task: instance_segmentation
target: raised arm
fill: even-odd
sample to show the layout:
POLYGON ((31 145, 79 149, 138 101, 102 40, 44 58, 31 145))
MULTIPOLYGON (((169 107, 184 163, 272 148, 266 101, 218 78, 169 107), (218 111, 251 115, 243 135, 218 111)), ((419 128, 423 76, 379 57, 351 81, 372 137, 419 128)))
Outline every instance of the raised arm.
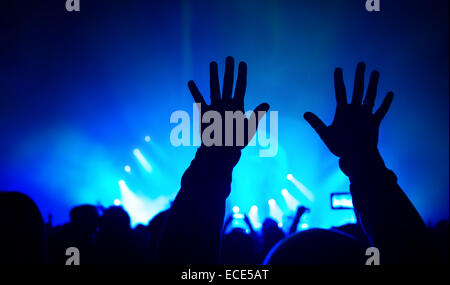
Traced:
POLYGON ((210 78, 211 104, 207 104, 193 81, 189 81, 188 85, 194 99, 201 111, 202 121, 200 128, 202 144, 199 148, 193 161, 182 177, 181 188, 169 212, 161 237, 157 254, 158 263, 169 264, 216 264, 219 259, 221 234, 223 226, 226 199, 230 193, 230 188, 232 177, 232 170, 239 160, 241 152, 255 134, 257 123, 265 112, 269 109, 269 105, 265 103, 258 106, 250 117, 243 120, 245 137, 244 144, 238 145, 237 127, 232 129, 233 139, 231 145, 225 146, 227 131, 225 124, 225 111, 244 112, 244 100, 247 76, 247 66, 243 61, 239 65, 236 86, 233 98, 234 62, 233 58, 227 57, 226 62, 222 94, 221 95, 216 62, 210 63, 210 78), (222 128, 209 132, 215 121, 220 119, 222 128), (251 132, 247 132, 251 123, 255 123, 255 128, 250 128, 251 132), (206 120, 204 118, 213 118, 213 122, 206 120), (220 114, 220 118, 215 117, 214 114, 220 114))
POLYGON ((292 234, 296 232, 297 230, 298 225, 303 214, 310 211, 309 209, 303 206, 299 206, 297 209, 296 214, 294 218, 291 226, 289 232, 289 234, 292 234))
POLYGON ((397 179, 393 172, 387 169, 377 148, 380 123, 387 112, 393 99, 393 93, 389 92, 376 112, 372 112, 375 101, 379 76, 377 71, 372 71, 365 98, 364 94, 364 83, 365 63, 359 63, 356 70, 352 100, 351 103, 347 103, 346 92, 341 68, 335 70, 334 76, 337 105, 335 116, 331 125, 327 126, 315 115, 311 113, 305 113, 304 117, 319 135, 332 153, 340 158, 339 163, 342 171, 349 177, 351 184, 350 189, 353 199, 353 203, 357 213, 372 244, 380 250, 381 262, 385 264, 400 263, 426 263, 435 262, 433 251, 426 227, 418 213, 397 183, 397 179))

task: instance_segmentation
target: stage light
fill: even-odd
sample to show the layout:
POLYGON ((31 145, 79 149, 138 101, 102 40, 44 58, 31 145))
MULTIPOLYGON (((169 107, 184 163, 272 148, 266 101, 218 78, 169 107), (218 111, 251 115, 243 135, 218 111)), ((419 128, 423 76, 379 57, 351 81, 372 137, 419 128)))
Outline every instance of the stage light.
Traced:
POLYGON ((270 199, 268 203, 269 203, 269 213, 271 217, 275 219, 278 223, 281 223, 282 221, 283 213, 282 211, 274 199, 270 199))
POLYGON ((308 224, 304 223, 302 224, 301 225, 301 229, 307 229, 309 227, 308 224))
POLYGON ((314 196, 313 193, 300 182, 291 174, 288 174, 287 179, 292 182, 300 191, 308 200, 312 202, 314 200, 314 196))
POLYGON ((151 139, 150 136, 146 135, 148 136, 145 136, 144 140, 147 142, 150 142, 151 139))
POLYGON ((243 219, 244 217, 244 215, 239 213, 236 213, 232 216, 236 219, 243 219))
POLYGON ((258 207, 255 205, 253 205, 250 209, 249 215, 249 219, 252 224, 254 228, 258 229, 261 228, 261 225, 258 212, 258 207))
POLYGON ((144 156, 139 149, 134 149, 133 153, 136 157, 144 169, 148 172, 152 172, 152 168, 150 164, 144 156))
POLYGON ((287 190, 288 189, 283 189, 281 192, 282 195, 286 202, 287 206, 288 206, 289 210, 295 211, 299 205, 301 203, 293 197, 287 190))
POLYGON ((125 172, 130 173, 131 171, 131 167, 128 165, 127 164, 124 168, 125 172))
POLYGON ((283 225, 280 221, 278 224, 278 227, 282 228, 283 226, 283 225))
POLYGON ((115 199, 114 201, 114 205, 116 206, 120 206, 120 204, 121 204, 119 199, 115 199))
POLYGON ((232 209, 235 214, 237 214, 239 211, 240 210, 238 206, 234 206, 233 209, 232 209))

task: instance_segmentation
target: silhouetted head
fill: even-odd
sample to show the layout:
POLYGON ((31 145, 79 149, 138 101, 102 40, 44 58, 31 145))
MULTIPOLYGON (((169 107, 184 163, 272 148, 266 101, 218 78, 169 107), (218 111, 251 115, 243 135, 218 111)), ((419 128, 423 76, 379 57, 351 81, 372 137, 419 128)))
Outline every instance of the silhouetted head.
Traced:
POLYGON ((33 200, 24 194, 16 192, 0 192, 0 264, 43 264, 45 261, 45 240, 44 223, 40 212, 33 200))
POLYGON ((251 236, 245 233, 243 229, 239 228, 235 228, 228 234, 223 236, 222 240, 222 244, 221 253, 222 264, 229 265, 243 265, 256 264, 257 258, 254 241, 251 236))
POLYGON ((82 231, 84 233, 88 234, 92 234, 96 231, 99 221, 99 217, 96 206, 91 205, 81 205, 73 208, 70 212, 70 218, 72 226, 78 231, 82 231))
POLYGON ((285 237, 285 235, 283 231, 279 228, 278 223, 274 220, 270 218, 266 218, 268 219, 265 219, 262 226, 262 230, 263 246, 264 247, 263 251, 266 253, 278 242, 285 237))
POLYGON ((349 235, 334 230, 312 229, 294 234, 285 239, 270 251, 263 263, 273 265, 299 265, 303 264, 320 265, 333 265, 337 264, 352 265, 364 265, 367 258, 365 254, 366 247, 357 240, 349 235))
POLYGON ((99 232, 103 237, 106 235, 110 236, 113 238, 117 238, 129 234, 131 230, 130 225, 130 219, 128 214, 122 207, 118 206, 111 206, 103 212, 103 214, 100 219, 99 228, 99 232))

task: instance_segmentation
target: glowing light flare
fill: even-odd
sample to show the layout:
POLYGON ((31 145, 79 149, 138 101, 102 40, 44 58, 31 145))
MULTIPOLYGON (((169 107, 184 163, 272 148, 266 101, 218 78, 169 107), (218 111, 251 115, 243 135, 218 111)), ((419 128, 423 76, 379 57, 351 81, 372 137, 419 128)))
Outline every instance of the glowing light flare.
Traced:
POLYGON ((258 207, 255 205, 254 205, 250 208, 249 215, 249 219, 253 226, 253 227, 257 229, 261 228, 262 225, 261 224, 258 212, 258 207))
POLYGON ((146 171, 150 173, 153 170, 151 165, 150 164, 144 156, 139 149, 135 149, 134 148, 133 153, 139 162, 146 171))
POLYGON ((285 200, 286 203, 289 209, 290 210, 295 211, 300 204, 300 202, 296 199, 289 193, 287 189, 283 189, 281 192, 282 195, 285 200))
POLYGON ((314 194, 305 186, 295 178, 292 174, 288 174, 287 176, 288 180, 292 182, 300 191, 310 202, 314 201, 314 194))
POLYGON ((283 212, 282 211, 274 199, 270 199, 268 202, 269 206, 269 212, 270 216, 274 219, 279 223, 282 223, 283 212))

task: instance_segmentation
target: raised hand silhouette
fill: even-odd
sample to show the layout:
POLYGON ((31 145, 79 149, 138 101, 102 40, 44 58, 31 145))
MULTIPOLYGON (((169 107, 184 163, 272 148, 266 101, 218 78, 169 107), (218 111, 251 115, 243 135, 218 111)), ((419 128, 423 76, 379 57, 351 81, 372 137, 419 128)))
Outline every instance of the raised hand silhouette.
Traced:
MULTIPOLYGON (((221 134, 214 133, 214 136, 219 135, 222 141, 221 145, 234 146, 240 149, 244 148, 250 141, 256 132, 257 126, 259 121, 270 107, 267 103, 263 103, 257 106, 249 118, 245 117, 244 104, 244 100, 247 82, 247 66, 245 62, 239 62, 237 79, 234 96, 232 96, 233 91, 234 73, 234 59, 231 57, 227 57, 226 60, 222 94, 221 95, 218 71, 218 67, 216 62, 210 62, 210 94, 211 104, 207 104, 193 80, 188 82, 188 86, 195 102, 200 105, 201 118, 209 111, 216 111, 221 115, 222 121, 222 130, 221 134), (225 123, 226 111, 233 112, 241 112, 242 118, 242 122, 236 120, 236 124, 242 123, 244 125, 233 127, 233 140, 226 139, 227 132, 225 123), (243 143, 239 144, 239 127, 242 127, 243 143)), ((201 123, 200 132, 203 134, 204 131, 210 124, 201 123)), ((202 138, 203 145, 205 145, 205 141, 203 135, 202 138)), ((207 142, 206 146, 211 146, 207 142)))
POLYGON ((346 90, 343 79, 342 68, 336 68, 334 74, 334 81, 337 105, 333 122, 330 126, 326 126, 314 113, 306 112, 303 116, 319 135, 332 153, 339 157, 345 157, 358 156, 367 153, 372 153, 377 150, 379 127, 381 122, 388 110, 393 99, 393 93, 389 92, 379 108, 375 113, 372 112, 376 96, 379 77, 379 71, 372 71, 366 95, 363 102, 365 64, 360 62, 357 66, 354 84, 353 94, 351 103, 347 103, 346 90))
POLYGON ((188 81, 188 86, 196 103, 199 107, 202 120, 200 127, 202 138, 202 143, 190 165, 183 175, 181 183, 181 188, 168 214, 164 229, 161 234, 159 246, 156 255, 156 260, 163 264, 213 264, 219 262, 221 238, 223 228, 225 209, 225 202, 231 191, 232 172, 234 167, 240 159, 241 151, 250 141, 256 132, 257 124, 269 108, 267 103, 260 104, 248 118, 244 114, 244 98, 246 89, 247 73, 246 63, 241 62, 239 66, 236 86, 233 97, 234 65, 234 59, 228 56, 226 60, 222 94, 221 95, 216 62, 211 62, 210 70, 211 104, 206 104, 204 98, 193 81, 188 81), (214 129, 208 134, 214 133, 214 139, 212 144, 207 132, 210 128, 214 129), (228 114, 232 112, 231 125, 227 125, 228 114), (216 120, 220 120, 220 132, 216 127, 216 120), (240 119, 236 119, 236 112, 240 119), (220 138, 216 141, 216 135, 220 138))
POLYGON ((303 214, 307 212, 310 212, 310 209, 306 207, 302 206, 298 206, 297 210, 290 228, 289 230, 289 234, 292 234, 296 232, 297 230, 298 225, 303 214))
POLYGON ((376 112, 372 112, 376 96, 379 74, 376 70, 371 74, 365 98, 364 95, 364 83, 365 63, 358 63, 356 70, 352 100, 348 103, 341 69, 337 68, 334 74, 335 88, 337 105, 334 119, 331 125, 327 126, 314 114, 307 112, 304 117, 319 135, 333 154, 340 158, 339 162, 341 170, 349 177, 351 183, 350 188, 354 207, 359 219, 373 246, 377 247, 383 254, 382 263, 389 264, 408 263, 431 263, 436 261, 436 255, 431 246, 425 225, 417 211, 397 183, 397 178, 394 173, 387 168, 377 148, 379 127, 390 106, 393 99, 393 93, 389 92, 376 112))
POLYGON ((309 212, 310 212, 310 209, 306 207, 302 206, 300 206, 297 208, 296 217, 299 217, 300 218, 304 213, 309 212))

